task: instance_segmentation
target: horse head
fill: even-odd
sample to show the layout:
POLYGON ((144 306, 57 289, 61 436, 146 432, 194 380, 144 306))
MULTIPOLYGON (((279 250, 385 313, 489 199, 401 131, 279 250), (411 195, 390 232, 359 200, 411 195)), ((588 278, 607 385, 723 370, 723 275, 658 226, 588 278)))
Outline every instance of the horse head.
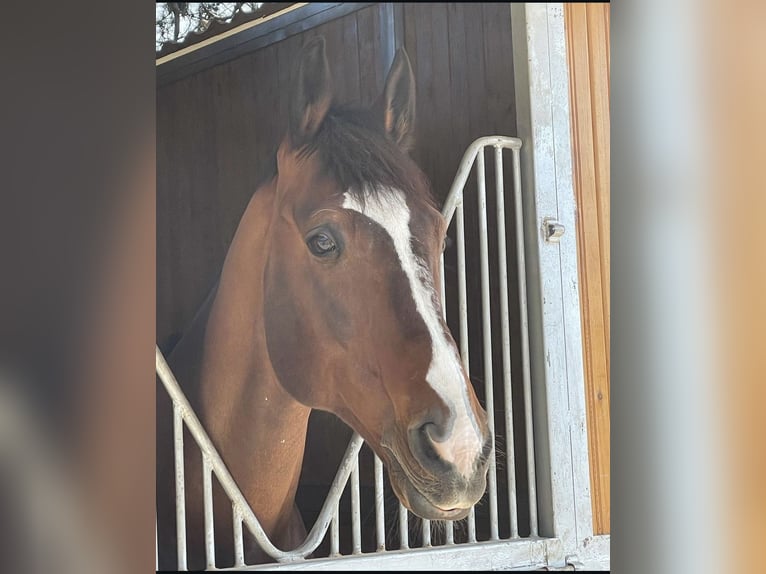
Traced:
POLYGON ((406 51, 398 50, 379 99, 369 108, 359 109, 335 105, 323 38, 315 38, 304 47, 297 65, 289 101, 289 128, 277 151, 276 195, 265 248, 263 322, 269 358, 281 386, 304 406, 332 412, 361 434, 387 467, 394 491, 405 506, 424 519, 463 519, 485 491, 488 457, 493 446, 485 411, 481 408, 442 314, 439 263, 446 235, 446 223, 434 204, 427 178, 408 154, 413 141, 415 113, 415 80, 406 51))

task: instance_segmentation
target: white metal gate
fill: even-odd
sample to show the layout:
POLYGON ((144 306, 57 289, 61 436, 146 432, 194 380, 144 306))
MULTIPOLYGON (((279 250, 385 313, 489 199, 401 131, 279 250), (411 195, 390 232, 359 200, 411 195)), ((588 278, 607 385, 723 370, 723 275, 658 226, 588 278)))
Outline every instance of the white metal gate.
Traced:
MULTIPOLYGON (((493 448, 488 473, 488 540, 477 540, 475 506, 466 520, 466 535, 463 543, 456 542, 453 522, 445 522, 444 544, 432 545, 432 524, 422 518, 421 548, 410 548, 408 511, 399 503, 399 549, 386 549, 382 462, 374 456, 374 497, 376 550, 371 553, 362 553, 362 535, 359 472, 359 453, 364 440, 354 433, 317 519, 303 543, 295 550, 283 551, 271 543, 209 439, 178 385, 160 351, 156 350, 157 374, 173 400, 178 567, 186 569, 186 541, 184 496, 183 425, 187 426, 203 455, 203 486, 206 563, 208 569, 215 569, 215 536, 234 536, 235 568, 311 567, 350 568, 457 566, 508 568, 546 564, 547 544, 555 539, 539 537, 530 366, 520 158, 521 140, 511 137, 491 136, 478 139, 465 152, 442 212, 449 225, 456 224, 457 249, 459 337, 461 356, 465 369, 469 372, 469 329, 466 278, 466 244, 464 202, 475 197, 463 194, 471 172, 476 171, 476 196, 478 216, 484 392, 489 428, 495 433, 495 376, 492 365, 492 314, 499 310, 490 308, 490 267, 498 278, 500 338, 502 349, 502 388, 507 450, 503 461, 507 470, 505 484, 498 485, 497 456, 493 448), (512 403, 508 260, 506 252, 504 159, 511 156, 518 291, 522 360, 523 409, 514 410, 512 403), (514 412, 524 414, 529 520, 524 529, 530 536, 520 538, 517 509, 516 460, 513 446, 514 412), (212 478, 214 473, 231 501, 234 520, 231 533, 213 532, 212 478), (486 151, 491 153, 495 177, 494 198, 497 233, 497 262, 490 262, 489 254, 486 151), (351 555, 343 556, 339 546, 340 523, 339 502, 345 488, 351 488, 351 555), (244 560, 243 525, 250 531, 264 551, 279 564, 247 565, 244 560), (314 552, 329 535, 329 556, 306 559, 314 552), (498 488, 507 493, 507 508, 498 508, 498 488), (500 525, 510 535, 500 539, 500 525)), ((444 260, 442 256, 442 295, 446 315, 444 260)))

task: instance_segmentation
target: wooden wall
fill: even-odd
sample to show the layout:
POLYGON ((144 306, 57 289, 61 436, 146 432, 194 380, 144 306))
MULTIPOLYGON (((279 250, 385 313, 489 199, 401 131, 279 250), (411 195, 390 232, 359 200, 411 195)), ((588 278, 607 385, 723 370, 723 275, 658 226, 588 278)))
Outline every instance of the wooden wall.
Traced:
POLYGON ((610 55, 609 4, 565 4, 565 25, 567 30, 575 184, 577 205, 578 251, 586 393, 594 530, 596 534, 608 533, 610 529, 610 380, 609 374, 610 306, 609 259, 610 255, 609 194, 610 122, 609 99, 610 55))

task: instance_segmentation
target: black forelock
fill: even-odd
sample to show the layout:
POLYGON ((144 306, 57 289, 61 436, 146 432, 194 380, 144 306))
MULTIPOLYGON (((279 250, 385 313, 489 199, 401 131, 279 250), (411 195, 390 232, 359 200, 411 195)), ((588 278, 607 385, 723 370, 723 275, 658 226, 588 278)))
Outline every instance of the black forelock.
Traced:
MULTIPOLYGON (((337 180, 344 191, 348 191, 362 204, 371 196, 379 197, 394 189, 400 190, 409 198, 421 201, 437 209, 428 180, 412 159, 384 134, 381 126, 376 124, 373 113, 369 110, 342 106, 332 106, 314 137, 299 150, 299 155, 305 157, 317 153, 326 173, 337 180)), ((278 175, 276 148, 259 171, 261 177, 257 182, 256 189, 278 175)))
POLYGON ((401 190, 406 196, 434 205, 427 179, 411 158, 392 141, 374 121, 374 115, 368 110, 345 107, 332 107, 314 137, 299 153, 304 156, 317 153, 326 172, 337 180, 341 187, 363 203, 369 195, 383 194, 392 189, 401 190))

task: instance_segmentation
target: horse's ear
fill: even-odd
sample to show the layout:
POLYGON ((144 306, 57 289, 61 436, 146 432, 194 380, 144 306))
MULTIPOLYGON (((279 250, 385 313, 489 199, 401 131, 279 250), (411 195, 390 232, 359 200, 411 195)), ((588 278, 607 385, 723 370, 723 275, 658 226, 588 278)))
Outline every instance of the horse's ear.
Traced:
POLYGON ((306 143, 316 132, 324 120, 332 100, 331 77, 325 51, 325 42, 323 37, 319 36, 312 39, 303 48, 295 72, 292 91, 290 95, 289 112, 289 132, 293 146, 298 147, 306 143))
POLYGON ((416 93, 414 76, 408 56, 404 48, 400 48, 397 52, 385 84, 384 90, 377 104, 378 108, 382 114, 383 125, 386 132, 404 151, 409 151, 414 144, 415 110, 416 93))

